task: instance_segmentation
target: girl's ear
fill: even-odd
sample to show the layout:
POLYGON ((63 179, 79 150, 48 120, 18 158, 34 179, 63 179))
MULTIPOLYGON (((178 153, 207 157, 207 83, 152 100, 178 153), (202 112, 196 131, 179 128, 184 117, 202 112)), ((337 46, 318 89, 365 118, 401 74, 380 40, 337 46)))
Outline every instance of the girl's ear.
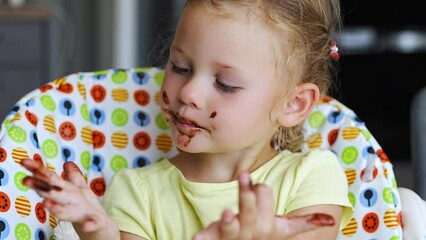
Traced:
POLYGON ((278 124, 284 127, 291 127, 295 126, 305 120, 305 118, 309 115, 316 103, 319 99, 320 94, 319 89, 316 84, 310 83, 304 83, 297 86, 295 91, 292 97, 285 106, 282 106, 279 113, 278 124))

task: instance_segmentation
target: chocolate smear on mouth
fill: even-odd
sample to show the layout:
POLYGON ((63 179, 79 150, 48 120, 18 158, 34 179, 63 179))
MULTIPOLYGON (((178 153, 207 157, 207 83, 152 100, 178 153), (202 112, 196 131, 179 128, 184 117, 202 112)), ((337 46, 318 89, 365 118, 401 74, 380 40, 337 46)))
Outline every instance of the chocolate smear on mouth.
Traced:
MULTIPOLYGON (((189 145, 192 139, 196 134, 199 130, 193 129, 189 130, 191 131, 185 133, 179 130, 181 137, 180 135, 181 141, 180 141, 186 148, 189 145)), ((191 121, 189 122, 195 126, 198 126, 195 122, 191 121)))
POLYGON ((202 127, 197 124, 197 122, 181 117, 176 113, 170 110, 168 112, 172 117, 174 122, 176 122, 178 121, 183 123, 192 125, 194 128, 198 128, 196 129, 191 129, 188 131, 183 131, 179 129, 177 129, 179 133, 178 139, 177 140, 179 144, 183 144, 186 148, 188 146, 191 141, 191 139, 195 136, 197 132, 201 131, 202 127))
POLYGON ((215 111, 211 113, 210 118, 214 119, 217 115, 217 112, 215 111))

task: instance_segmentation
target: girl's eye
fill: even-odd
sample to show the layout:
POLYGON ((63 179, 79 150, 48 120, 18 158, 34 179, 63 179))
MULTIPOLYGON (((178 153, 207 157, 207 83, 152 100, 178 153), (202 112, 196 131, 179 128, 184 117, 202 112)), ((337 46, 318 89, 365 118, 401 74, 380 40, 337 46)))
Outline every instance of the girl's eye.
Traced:
POLYGON ((175 73, 184 75, 187 74, 191 73, 191 69, 189 68, 182 68, 177 66, 176 64, 172 63, 171 64, 171 71, 175 73))
POLYGON ((240 90, 242 89, 239 87, 230 86, 218 80, 216 80, 215 83, 215 87, 219 90, 225 93, 231 93, 229 94, 235 93, 240 90))

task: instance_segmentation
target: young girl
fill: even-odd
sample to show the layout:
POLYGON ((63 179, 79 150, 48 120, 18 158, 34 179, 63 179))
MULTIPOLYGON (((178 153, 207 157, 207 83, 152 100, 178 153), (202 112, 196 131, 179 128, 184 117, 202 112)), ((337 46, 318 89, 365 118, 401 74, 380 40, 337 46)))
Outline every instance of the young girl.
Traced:
POLYGON ((21 163, 35 175, 24 179, 24 184, 34 189, 45 198, 44 206, 60 219, 72 221, 81 238, 88 239, 198 239, 335 239, 339 229, 346 224, 352 212, 348 199, 346 178, 334 154, 325 150, 317 150, 305 154, 297 153, 301 141, 300 125, 312 109, 321 94, 325 94, 330 78, 332 31, 339 18, 339 2, 335 0, 285 0, 277 1, 221 0, 187 0, 170 52, 162 89, 162 111, 172 130, 172 135, 180 153, 174 157, 143 168, 121 171, 114 178, 104 198, 104 209, 87 186, 76 165, 70 162, 64 165, 67 181, 61 179, 33 161, 26 160, 21 163))

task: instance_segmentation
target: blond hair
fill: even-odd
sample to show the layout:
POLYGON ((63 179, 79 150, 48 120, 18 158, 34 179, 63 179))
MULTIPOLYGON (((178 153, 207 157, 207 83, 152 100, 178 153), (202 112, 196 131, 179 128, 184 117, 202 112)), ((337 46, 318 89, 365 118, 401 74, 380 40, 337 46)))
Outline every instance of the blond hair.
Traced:
MULTIPOLYGON (((335 62, 330 56, 330 48, 335 32, 340 26, 340 5, 339 0, 186 0, 186 6, 201 4, 214 13, 226 17, 236 17, 247 16, 249 20, 253 17, 258 20, 276 36, 275 44, 279 49, 275 48, 277 78, 283 79, 283 93, 280 97, 290 97, 298 84, 307 82, 316 84, 320 90, 321 95, 326 95, 330 86, 333 66, 335 62)), ((276 132, 274 138, 279 149, 287 149, 293 151, 299 150, 302 142, 301 123, 300 125, 290 128, 279 127, 276 132)))

